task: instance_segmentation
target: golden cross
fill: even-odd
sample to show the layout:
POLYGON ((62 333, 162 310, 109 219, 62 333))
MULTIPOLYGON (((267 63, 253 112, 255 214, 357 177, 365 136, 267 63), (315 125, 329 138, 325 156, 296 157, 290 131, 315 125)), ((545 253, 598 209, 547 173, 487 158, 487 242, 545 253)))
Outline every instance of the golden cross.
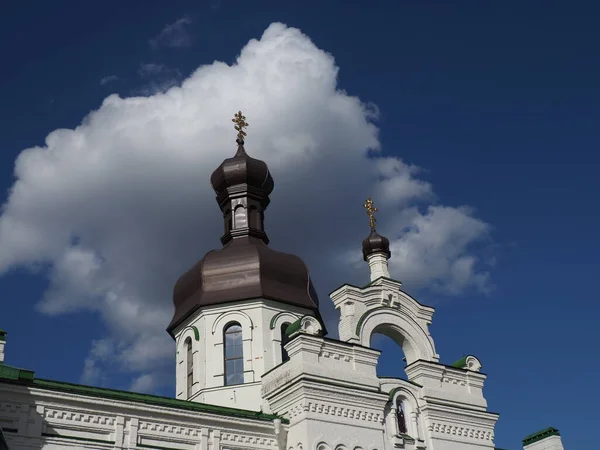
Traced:
POLYGON ((234 115, 234 119, 231 120, 236 124, 234 128, 237 132, 238 130, 237 139, 243 141, 245 136, 246 136, 246 132, 243 129, 249 126, 247 122, 246 123, 246 118, 242 113, 241 111, 237 111, 239 112, 234 115))
POLYGON ((375 206, 374 208, 373 202, 371 198, 368 198, 363 206, 366 208, 367 214, 369 217, 371 231, 375 231, 375 225, 376 221, 375 214, 378 210, 375 206))

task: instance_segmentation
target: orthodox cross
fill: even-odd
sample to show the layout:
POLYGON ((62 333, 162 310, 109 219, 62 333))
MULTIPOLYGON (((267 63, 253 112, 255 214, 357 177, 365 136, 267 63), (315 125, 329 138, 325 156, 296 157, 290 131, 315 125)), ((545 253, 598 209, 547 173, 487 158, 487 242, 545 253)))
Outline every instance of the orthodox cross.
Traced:
POLYGON ((246 121, 246 117, 241 113, 243 112, 239 111, 233 116, 235 117, 231 120, 236 124, 234 128, 237 132, 238 130, 237 139, 243 141, 245 136, 246 136, 246 132, 243 129, 249 126, 247 122, 246 121))
POLYGON ((375 231, 375 225, 376 221, 375 214, 378 210, 374 205, 372 199, 368 198, 363 206, 366 208, 367 214, 369 217, 370 227, 372 231, 375 231))

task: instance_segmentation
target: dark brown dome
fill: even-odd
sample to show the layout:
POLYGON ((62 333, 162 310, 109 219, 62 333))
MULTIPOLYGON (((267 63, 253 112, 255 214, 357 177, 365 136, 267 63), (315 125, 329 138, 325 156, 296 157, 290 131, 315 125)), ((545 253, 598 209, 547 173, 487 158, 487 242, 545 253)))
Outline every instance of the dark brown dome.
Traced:
POLYGON ((243 141, 238 140, 238 149, 234 157, 226 159, 213 173, 211 177, 211 184, 218 197, 225 193, 227 189, 233 186, 244 185, 262 190, 267 197, 272 191, 274 187, 274 183, 266 163, 260 160, 250 157, 246 152, 243 145, 243 141))
POLYGON ((388 238, 379 235, 374 229, 369 236, 362 241, 363 257, 365 261, 367 261, 367 257, 372 254, 377 253, 382 253, 386 254, 387 258, 389 259, 391 255, 390 248, 390 244, 388 238))
POLYGON ((308 309, 314 312, 318 317, 318 299, 306 266, 302 260, 297 256, 276 251, 268 247, 262 240, 252 237, 232 239, 224 248, 210 252, 178 280, 174 289, 173 300, 175 308, 175 314, 168 328, 169 333, 198 309, 208 306, 250 299, 263 298, 308 309))
MULTIPOLYGON (((187 318, 200 308, 239 301, 262 298, 303 308, 311 312, 322 322, 318 309, 318 299, 306 266, 299 257, 276 251, 268 247, 268 238, 264 229, 264 211, 269 203, 269 195, 274 187, 274 181, 265 162, 249 157, 244 148, 243 134, 239 126, 238 147, 235 157, 226 159, 212 174, 211 183, 217 195, 217 201, 223 214, 224 233, 221 239, 224 248, 209 252, 185 274, 181 276, 174 287, 173 300, 175 310, 173 318, 167 329, 170 334, 187 318)), ((243 121, 241 111, 234 121, 243 121)))

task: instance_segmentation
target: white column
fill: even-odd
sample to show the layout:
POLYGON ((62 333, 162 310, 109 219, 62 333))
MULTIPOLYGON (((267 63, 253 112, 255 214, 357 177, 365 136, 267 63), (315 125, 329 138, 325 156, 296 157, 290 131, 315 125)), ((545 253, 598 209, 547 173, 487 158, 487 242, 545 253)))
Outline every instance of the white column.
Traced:
POLYGON ((128 448, 131 449, 135 449, 137 446, 138 437, 139 419, 135 418, 132 418, 129 423, 129 431, 128 448))
POLYGON ((369 265, 370 273, 370 280, 373 281, 381 277, 389 278, 390 274, 388 268, 388 262, 387 255, 383 253, 375 253, 367 256, 367 260, 369 265))
POLYGON ((418 424, 417 413, 411 410, 410 414, 410 418, 412 423, 412 427, 414 431, 415 436, 410 436, 417 440, 421 439, 419 428, 418 424))
POLYGON ((398 425, 397 418, 397 413, 396 409, 392 403, 392 405, 391 409, 388 415, 388 430, 390 434, 390 438, 392 438, 399 435, 398 425))

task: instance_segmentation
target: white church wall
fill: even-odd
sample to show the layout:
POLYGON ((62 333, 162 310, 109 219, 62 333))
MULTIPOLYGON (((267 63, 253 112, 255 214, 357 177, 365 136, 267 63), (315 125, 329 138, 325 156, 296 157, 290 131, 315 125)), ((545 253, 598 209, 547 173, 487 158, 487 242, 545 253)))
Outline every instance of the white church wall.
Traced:
POLYGON ((228 304, 208 307, 195 313, 175 331, 177 346, 176 392, 177 398, 257 411, 261 409, 260 382, 262 374, 282 362, 281 341, 281 324, 294 322, 310 312, 304 309, 261 299, 251 301, 233 302, 228 304), (240 324, 242 331, 243 359, 243 384, 226 385, 224 353, 225 349, 224 332, 227 326, 234 323, 240 324), (194 351, 194 383, 191 396, 187 395, 187 367, 185 346, 186 340, 191 340, 194 351))
POLYGON ((263 375, 263 395, 267 400, 272 411, 290 419, 288 446, 316 449, 320 445, 334 449, 340 446, 353 449, 358 446, 371 449, 383 449, 385 440, 384 409, 389 396, 379 391, 379 381, 376 375, 376 363, 380 351, 300 333, 286 345, 290 360, 263 375))
POLYGON ((107 398, 77 394, 66 392, 72 385, 55 383, 68 389, 58 391, 4 383, 0 383, 0 418, 10 450, 53 449, 71 448, 84 449, 130 449, 143 447, 198 450, 219 449, 226 446, 231 449, 248 448, 270 450, 278 449, 272 419, 264 415, 262 420, 251 419, 253 413, 241 411, 230 411, 213 407, 213 413, 197 410, 187 410, 180 404, 176 407, 160 406, 173 400, 156 397, 83 387, 85 389, 104 392, 107 398), (121 396, 134 396, 138 401, 116 400, 110 397, 112 391, 121 396))

